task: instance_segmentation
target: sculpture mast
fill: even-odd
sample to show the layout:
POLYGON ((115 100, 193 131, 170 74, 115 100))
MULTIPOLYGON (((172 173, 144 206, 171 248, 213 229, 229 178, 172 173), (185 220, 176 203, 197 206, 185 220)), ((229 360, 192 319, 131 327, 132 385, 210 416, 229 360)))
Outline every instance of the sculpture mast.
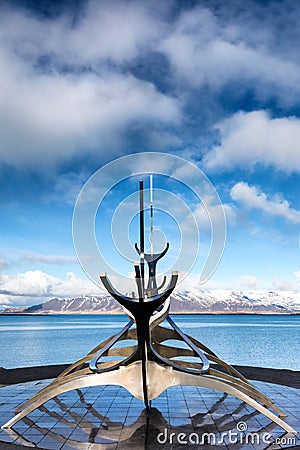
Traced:
POLYGON ((150 252, 152 258, 153 256, 153 176, 151 173, 150 178, 150 252))
POLYGON ((140 260, 141 276, 142 292, 142 296, 140 296, 140 301, 143 301, 144 295, 144 291, 145 287, 144 282, 145 273, 144 258, 144 209, 144 201, 143 184, 143 180, 140 180, 139 184, 140 192, 140 260))

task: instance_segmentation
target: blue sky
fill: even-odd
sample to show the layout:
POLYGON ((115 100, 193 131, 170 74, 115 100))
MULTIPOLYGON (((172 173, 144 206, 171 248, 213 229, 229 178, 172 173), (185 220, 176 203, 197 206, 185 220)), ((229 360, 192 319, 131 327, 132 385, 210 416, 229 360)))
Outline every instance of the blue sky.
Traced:
MULTIPOLYGON (((300 3, 293 1, 157 1, 59 1, 15 1, 0 2, 0 161, 1 205, 0 228, 0 304, 9 306, 38 303, 54 296, 62 297, 98 293, 101 289, 89 281, 77 261, 72 240, 72 216, 76 198, 84 184, 95 171, 116 158, 138 152, 166 152, 190 160, 207 175, 216 188, 223 203, 227 221, 227 243, 219 267, 204 288, 299 290, 300 270, 299 256, 300 120, 300 3)), ((196 284, 198 266, 193 271, 196 284)))

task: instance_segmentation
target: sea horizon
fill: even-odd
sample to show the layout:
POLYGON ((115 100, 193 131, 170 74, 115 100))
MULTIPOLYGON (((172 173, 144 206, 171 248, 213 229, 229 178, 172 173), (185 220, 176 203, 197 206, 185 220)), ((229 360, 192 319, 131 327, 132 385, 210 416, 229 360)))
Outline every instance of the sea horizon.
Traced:
MULTIPOLYGON (((292 313, 279 313, 261 312, 257 313, 245 312, 172 312, 171 315, 179 316, 182 315, 201 316, 205 316, 209 315, 222 316, 226 315, 233 316, 243 315, 248 316, 296 316, 300 315, 298 312, 292 313)), ((45 316, 66 315, 64 316, 72 315, 76 315, 80 316, 87 315, 85 316, 94 315, 98 315, 113 316, 118 315, 126 317, 126 313, 114 312, 96 312, 93 311, 89 312, 59 312, 49 313, 45 312, 41 313, 10 313, 0 312, 0 316, 45 316)))
MULTIPOLYGON (((231 364, 238 365, 285 369, 300 370, 300 360, 299 356, 300 340, 299 334, 300 318, 298 314, 176 314, 172 315, 173 319, 185 333, 192 336, 208 347, 222 359, 231 364)), ((2 348, 0 366, 7 369, 12 368, 56 364, 70 364, 82 357, 102 341, 115 334, 127 323, 128 319, 125 314, 69 314, 0 314, 0 340, 2 348)))

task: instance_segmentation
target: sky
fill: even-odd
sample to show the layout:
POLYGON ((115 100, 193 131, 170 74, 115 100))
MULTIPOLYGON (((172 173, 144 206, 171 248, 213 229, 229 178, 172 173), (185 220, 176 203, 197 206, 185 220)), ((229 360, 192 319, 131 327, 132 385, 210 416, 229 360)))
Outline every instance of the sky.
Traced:
MULTIPOLYGON (((118 158, 137 153, 160 152, 186 159, 204 173, 215 188, 222 202, 227 224, 227 237, 223 255, 214 273, 200 289, 300 290, 299 238, 300 212, 299 192, 300 184, 300 4, 292 0, 166 1, 41 1, 2 0, 0 7, 0 267, 0 306, 7 307, 37 304, 53 297, 68 297, 102 293, 101 288, 90 280, 78 262, 72 239, 72 219, 76 199, 83 186, 96 171, 118 158)), ((200 227, 200 260, 209 247, 206 225, 202 223, 202 214, 194 198, 189 201, 187 188, 170 184, 177 196, 188 203, 200 227)), ((165 215, 160 222, 166 226, 166 240, 176 240, 175 224, 165 215)), ((199 285, 199 264, 192 267, 189 283, 199 285)), ((123 183, 123 198, 131 194, 133 179, 123 183)), ((156 188, 164 189, 168 182, 162 176, 154 178, 156 188)), ((102 217, 111 218, 111 204, 103 204, 102 217)), ((103 241, 104 252, 114 260, 114 250, 103 241)), ((116 188, 112 203, 117 207, 121 199, 116 188)), ((160 218, 157 203, 156 226, 160 218)))

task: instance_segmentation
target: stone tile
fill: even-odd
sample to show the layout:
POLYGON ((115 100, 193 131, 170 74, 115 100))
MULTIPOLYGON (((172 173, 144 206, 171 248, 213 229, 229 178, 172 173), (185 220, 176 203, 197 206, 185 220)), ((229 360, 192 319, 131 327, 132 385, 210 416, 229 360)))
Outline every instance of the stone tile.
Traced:
POLYGON ((38 447, 43 448, 41 449, 59 450, 61 449, 64 444, 64 442, 58 442, 52 439, 43 439, 38 443, 38 447))
POLYGON ((190 418, 186 417, 170 417, 169 422, 169 423, 172 427, 179 426, 183 426, 190 425, 190 418))
POLYGON ((18 437, 17 435, 13 436, 8 434, 5 432, 1 430, 0 437, 0 443, 3 442, 7 442, 11 443, 15 441, 18 437))
POLYGON ((68 439, 70 435, 73 431, 73 430, 74 429, 63 426, 58 425, 58 426, 53 427, 50 432, 59 436, 60 436, 65 439, 68 439))

